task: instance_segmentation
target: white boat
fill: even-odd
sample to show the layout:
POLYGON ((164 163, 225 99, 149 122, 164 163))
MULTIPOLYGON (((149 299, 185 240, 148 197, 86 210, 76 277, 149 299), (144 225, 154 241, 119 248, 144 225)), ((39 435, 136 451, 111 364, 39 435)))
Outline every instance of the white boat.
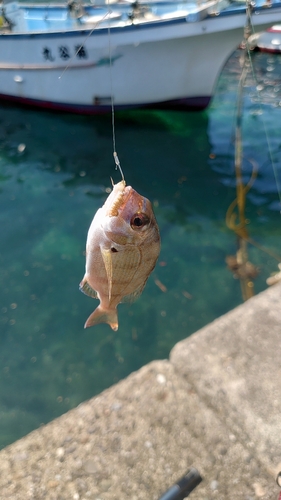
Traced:
MULTIPOLYGON (((116 109, 139 107, 171 107, 201 109, 207 106, 213 93, 217 77, 226 60, 243 39, 243 29, 246 19, 245 5, 244 1, 209 0, 196 3, 190 0, 178 2, 150 2, 146 4, 121 2, 101 6, 76 4, 62 5, 26 5, 11 1, 4 1, 0 32, 0 99, 46 108, 84 113, 105 112, 111 110, 111 96, 116 109)), ((281 20, 281 2, 277 0, 267 1, 257 0, 252 13, 253 26, 263 29, 281 20)))

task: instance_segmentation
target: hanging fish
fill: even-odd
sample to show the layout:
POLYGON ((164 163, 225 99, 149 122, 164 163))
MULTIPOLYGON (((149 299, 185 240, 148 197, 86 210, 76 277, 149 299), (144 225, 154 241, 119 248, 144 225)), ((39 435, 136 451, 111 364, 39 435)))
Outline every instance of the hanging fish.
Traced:
POLYGON ((121 302, 132 302, 140 295, 150 274, 154 268, 160 251, 160 238, 159 231, 150 201, 136 192, 131 186, 126 186, 124 179, 116 184, 102 207, 97 212, 89 228, 86 246, 86 273, 80 285, 80 290, 89 296, 99 299, 100 303, 93 313, 88 318, 85 324, 85 328, 100 323, 108 323, 115 332, 118 328, 117 305, 121 302))

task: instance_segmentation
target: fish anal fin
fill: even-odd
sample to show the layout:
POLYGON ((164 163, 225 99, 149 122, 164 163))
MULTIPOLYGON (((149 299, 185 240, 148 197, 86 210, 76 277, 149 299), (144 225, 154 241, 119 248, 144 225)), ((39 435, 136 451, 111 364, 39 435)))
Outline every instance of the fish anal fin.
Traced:
POLYGON ((118 329, 118 321, 117 310, 115 309, 110 310, 106 310, 101 307, 101 305, 99 305, 89 317, 86 322, 83 328, 87 328, 95 325, 101 323, 105 323, 109 324, 112 329, 112 330, 117 331, 118 329))
POLYGON ((79 286, 80 291, 89 296, 93 298, 99 298, 97 292, 91 287, 87 281, 88 280, 84 277, 79 286))
POLYGON ((122 303, 126 302, 127 303, 132 303, 141 295, 144 288, 146 284, 146 281, 143 283, 132 293, 123 297, 121 301, 122 303))

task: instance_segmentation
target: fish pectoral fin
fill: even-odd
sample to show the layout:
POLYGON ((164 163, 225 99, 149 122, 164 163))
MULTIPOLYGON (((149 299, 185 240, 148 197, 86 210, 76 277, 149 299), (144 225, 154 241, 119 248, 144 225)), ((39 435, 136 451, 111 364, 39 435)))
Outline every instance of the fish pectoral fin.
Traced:
POLYGON ((123 297, 121 301, 122 303, 126 302, 127 303, 132 303, 141 295, 144 288, 146 284, 147 279, 144 283, 143 283, 132 293, 123 297))
POLYGON ((103 261, 105 266, 108 282, 108 298, 109 302, 111 300, 112 282, 113 269, 112 264, 112 254, 110 249, 107 249, 101 248, 101 253, 103 261))
POLYGON ((112 329, 112 330, 117 331, 118 329, 118 321, 117 310, 115 309, 110 310, 106 310, 101 307, 101 305, 99 305, 89 317, 86 322, 84 326, 84 328, 85 328, 101 323, 105 323, 109 324, 112 329))
POLYGON ((88 280, 84 277, 79 286, 79 290, 85 294, 93 298, 99 298, 97 292, 91 287, 87 281, 88 280))

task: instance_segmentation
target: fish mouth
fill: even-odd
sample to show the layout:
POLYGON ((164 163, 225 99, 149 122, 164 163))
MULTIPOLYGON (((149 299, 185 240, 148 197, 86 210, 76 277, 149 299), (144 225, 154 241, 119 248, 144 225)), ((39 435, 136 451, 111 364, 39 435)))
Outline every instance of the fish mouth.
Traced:
MULTIPOLYGON (((122 181, 113 186, 113 190, 105 204, 105 216, 115 224, 115 232, 119 227, 119 232, 123 228, 121 232, 129 228, 135 232, 143 232, 149 228, 152 218, 152 209, 148 200, 137 192, 130 186, 126 186, 125 181, 122 181)), ((112 233, 112 229, 111 227, 110 233, 112 233)), ((111 234, 111 238, 113 238, 113 234, 111 234)))
POLYGON ((130 211, 134 206, 134 211, 141 211, 143 206, 143 197, 138 194, 131 186, 126 186, 124 181, 122 181, 113 187, 112 198, 110 205, 107 210, 106 215, 110 217, 115 217, 119 216, 124 212, 130 211))
POLYGON ((113 190, 108 199, 105 205, 106 208, 107 208, 106 212, 106 216, 112 217, 120 215, 119 214, 119 210, 122 206, 124 203, 124 199, 126 191, 129 187, 126 187, 125 181, 122 181, 117 184, 113 186, 113 190))

